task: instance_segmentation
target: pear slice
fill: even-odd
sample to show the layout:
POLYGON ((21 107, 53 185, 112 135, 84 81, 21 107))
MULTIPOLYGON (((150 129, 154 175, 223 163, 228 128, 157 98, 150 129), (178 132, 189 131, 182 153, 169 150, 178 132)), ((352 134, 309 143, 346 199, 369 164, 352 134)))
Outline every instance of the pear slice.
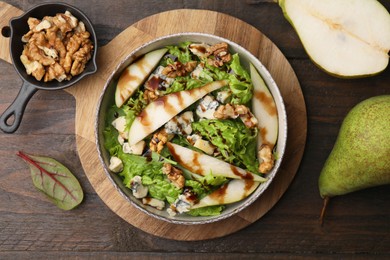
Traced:
POLYGON ((228 80, 222 80, 209 83, 201 87, 190 90, 177 92, 163 96, 148 104, 142 112, 136 117, 131 126, 129 132, 129 144, 132 145, 140 141, 163 125, 186 108, 207 94, 228 84, 228 80))
POLYGON ((259 132, 257 140, 257 146, 258 150, 263 144, 268 144, 272 149, 276 143, 278 135, 278 115, 276 105, 272 95, 269 90, 264 81, 254 66, 250 63, 250 73, 254 89, 254 92, 252 100, 252 111, 254 115, 258 120, 258 124, 259 132))
POLYGON ((248 196, 259 186, 260 182, 258 182, 251 180, 234 179, 227 183, 222 186, 210 194, 204 197, 197 203, 192 206, 191 209, 194 209, 209 206, 228 204, 236 202, 242 200, 248 196))
POLYGON ((267 179, 235 166, 213 157, 190 149, 170 142, 168 142, 167 146, 174 159, 182 166, 186 169, 190 171, 199 175, 204 176, 211 172, 214 176, 221 176, 234 179, 243 179, 250 180, 258 182, 263 182, 267 180, 267 179))
POLYGON ((300 38, 305 49, 312 60, 321 68, 333 75, 344 77, 351 77, 368 76, 376 74, 384 70, 387 66, 389 61, 390 39, 390 16, 388 11, 376 0, 363 0, 359 1, 353 0, 279 0, 279 3, 287 20, 292 24, 300 38))
POLYGON ((117 107, 121 107, 132 95, 146 79, 158 64, 161 59, 168 50, 165 48, 152 51, 146 54, 135 62, 128 66, 122 73, 118 81, 115 94, 115 102, 117 107))

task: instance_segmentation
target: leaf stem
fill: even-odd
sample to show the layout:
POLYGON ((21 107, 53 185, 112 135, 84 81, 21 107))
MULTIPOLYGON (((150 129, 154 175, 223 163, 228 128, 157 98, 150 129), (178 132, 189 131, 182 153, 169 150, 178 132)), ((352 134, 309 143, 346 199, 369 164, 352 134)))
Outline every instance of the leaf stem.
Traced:
POLYGON ((329 197, 325 197, 324 199, 324 203, 322 208, 319 221, 321 226, 323 226, 324 218, 326 210, 327 207, 330 199, 329 197))

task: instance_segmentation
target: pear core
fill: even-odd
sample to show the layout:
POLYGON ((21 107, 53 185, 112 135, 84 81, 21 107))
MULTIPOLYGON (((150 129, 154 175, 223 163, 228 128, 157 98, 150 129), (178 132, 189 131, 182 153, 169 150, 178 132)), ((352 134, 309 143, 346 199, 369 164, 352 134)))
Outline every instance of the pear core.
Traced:
POLYGON ((377 74, 385 69, 389 63, 390 37, 390 14, 377 0, 320 0, 278 0, 280 5, 286 18, 295 29, 307 53, 315 64, 330 74, 341 77, 357 77, 368 76, 377 74))

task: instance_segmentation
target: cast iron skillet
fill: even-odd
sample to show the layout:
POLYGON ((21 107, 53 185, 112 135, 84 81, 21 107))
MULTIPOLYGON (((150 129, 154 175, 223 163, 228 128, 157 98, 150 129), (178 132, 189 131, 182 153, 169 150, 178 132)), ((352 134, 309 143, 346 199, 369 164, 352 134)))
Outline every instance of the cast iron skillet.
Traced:
POLYGON ((30 99, 38 89, 47 90, 59 90, 73 85, 87 75, 94 73, 97 69, 96 63, 97 43, 96 35, 93 27, 90 21, 84 13, 74 7, 64 3, 47 3, 38 5, 29 10, 21 16, 14 18, 10 21, 11 36, 10 43, 10 54, 15 68, 17 72, 23 80, 23 84, 17 96, 14 101, 4 112, 0 118, 0 129, 7 133, 13 133, 18 129, 26 106, 30 99), (29 31, 27 21, 29 17, 33 17, 41 19, 45 16, 54 16, 58 13, 63 13, 68 10, 74 16, 85 24, 86 30, 90 33, 94 48, 92 56, 86 65, 85 70, 80 74, 74 77, 70 81, 65 80, 61 82, 55 80, 48 82, 38 81, 32 76, 27 74, 24 66, 20 60, 20 56, 22 53, 24 44, 21 40, 22 36, 29 31))

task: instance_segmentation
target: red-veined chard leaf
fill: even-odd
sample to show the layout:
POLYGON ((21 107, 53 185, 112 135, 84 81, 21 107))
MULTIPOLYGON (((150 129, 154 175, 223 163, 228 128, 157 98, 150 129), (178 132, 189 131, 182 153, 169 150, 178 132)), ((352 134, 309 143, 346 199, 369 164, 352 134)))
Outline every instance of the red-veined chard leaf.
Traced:
POLYGON ((30 167, 32 180, 35 187, 44 193, 55 205, 64 210, 70 210, 80 204, 83 199, 83 191, 76 177, 62 164, 54 159, 47 157, 29 155, 20 151, 16 154, 23 159, 30 167))

